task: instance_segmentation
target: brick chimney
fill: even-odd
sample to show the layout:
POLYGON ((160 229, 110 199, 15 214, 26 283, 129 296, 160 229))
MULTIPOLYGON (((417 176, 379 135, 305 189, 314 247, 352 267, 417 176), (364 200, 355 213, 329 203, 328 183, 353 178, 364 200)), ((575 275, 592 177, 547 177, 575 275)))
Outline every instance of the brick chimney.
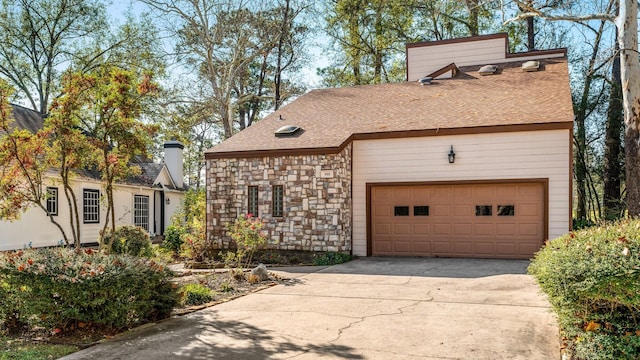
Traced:
POLYGON ((170 174, 177 188, 183 188, 184 183, 183 178, 184 178, 183 169, 183 152, 184 146, 181 142, 177 141, 168 141, 164 143, 164 160, 170 174))

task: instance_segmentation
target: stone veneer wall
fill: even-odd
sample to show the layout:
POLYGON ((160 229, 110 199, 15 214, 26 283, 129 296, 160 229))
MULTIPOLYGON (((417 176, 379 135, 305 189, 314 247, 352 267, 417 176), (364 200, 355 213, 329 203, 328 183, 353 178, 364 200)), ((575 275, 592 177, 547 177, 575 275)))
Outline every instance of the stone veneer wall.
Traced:
POLYGON ((351 250, 352 203, 351 184, 352 144, 350 144, 337 154, 286 156, 249 158, 207 159, 207 237, 219 248, 228 248, 231 240, 225 230, 225 224, 233 221, 240 215, 246 214, 248 207, 247 200, 248 186, 258 186, 258 214, 266 223, 266 229, 271 249, 346 252, 351 250), (284 185, 284 216, 277 218, 271 217, 272 189, 274 185, 284 185))

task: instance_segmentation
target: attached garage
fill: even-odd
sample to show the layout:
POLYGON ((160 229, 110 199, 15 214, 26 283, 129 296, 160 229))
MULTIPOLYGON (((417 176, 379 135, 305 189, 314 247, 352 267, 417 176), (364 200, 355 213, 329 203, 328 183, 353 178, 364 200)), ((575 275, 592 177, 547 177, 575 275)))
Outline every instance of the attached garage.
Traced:
POLYGON ((546 241, 566 233, 571 227, 573 110, 565 48, 510 55, 507 33, 407 45, 407 82, 312 90, 222 143, 207 151, 207 237, 219 247, 232 247, 225 224, 248 212, 264 219, 271 246, 278 249, 347 252, 360 256, 423 256, 530 259, 546 241), (283 130, 296 129, 285 134, 283 130))
POLYGON ((369 186, 370 247, 373 256, 430 256, 529 259, 539 249, 546 238, 546 205, 547 181, 512 180, 507 182, 463 182, 428 184, 381 184, 369 186))

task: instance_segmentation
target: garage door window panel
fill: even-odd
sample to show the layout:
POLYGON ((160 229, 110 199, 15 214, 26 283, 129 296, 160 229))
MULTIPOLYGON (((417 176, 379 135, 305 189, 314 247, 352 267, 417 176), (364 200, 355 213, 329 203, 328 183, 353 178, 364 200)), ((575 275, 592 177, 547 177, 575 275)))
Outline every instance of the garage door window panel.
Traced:
POLYGON ((476 205, 475 208, 475 215, 478 216, 492 216, 492 205, 476 205))
POLYGON ((416 216, 429 216, 429 206, 421 205, 423 206, 414 206, 414 210, 413 215, 416 216))
POLYGON ((497 208, 497 215, 500 216, 515 216, 515 205, 498 205, 497 208))
POLYGON ((394 216, 409 216, 409 206, 395 206, 394 209, 394 216))

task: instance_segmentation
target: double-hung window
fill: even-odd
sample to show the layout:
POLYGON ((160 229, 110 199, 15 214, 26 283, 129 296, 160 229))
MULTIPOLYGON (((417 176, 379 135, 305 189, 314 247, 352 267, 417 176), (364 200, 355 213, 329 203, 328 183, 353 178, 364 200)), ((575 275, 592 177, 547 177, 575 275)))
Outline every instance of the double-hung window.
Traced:
POLYGON ((100 223, 100 215, 99 211, 100 205, 100 194, 99 190, 89 189, 83 189, 83 223, 100 223))
POLYGON ((134 195, 134 225, 142 228, 148 232, 149 230, 149 196, 139 195, 134 195))
POLYGON ((58 188, 56 187, 47 187, 46 190, 46 205, 47 213, 51 215, 56 216, 58 215, 58 188))

